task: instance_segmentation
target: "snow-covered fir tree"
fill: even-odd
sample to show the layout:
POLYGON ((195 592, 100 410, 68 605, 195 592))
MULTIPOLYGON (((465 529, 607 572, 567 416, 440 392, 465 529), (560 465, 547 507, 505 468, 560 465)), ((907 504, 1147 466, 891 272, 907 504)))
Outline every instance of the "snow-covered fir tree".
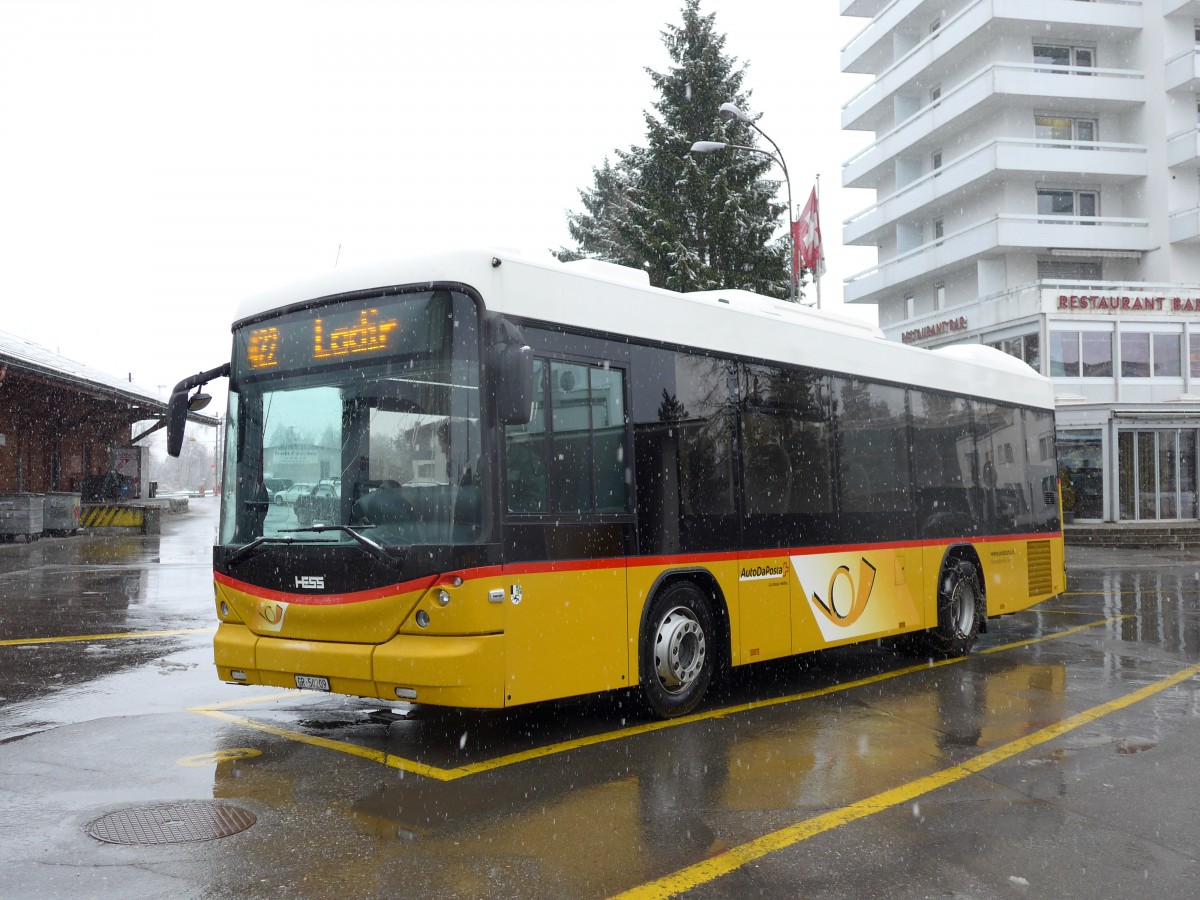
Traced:
POLYGON ((662 37, 673 64, 664 74, 647 68, 660 97, 646 113, 647 146, 615 151, 615 160, 593 169, 594 186, 580 191, 584 212, 568 212, 568 229, 577 247, 559 251, 560 259, 592 258, 647 269, 652 285, 680 291, 739 288, 787 299, 789 258, 783 206, 774 200, 781 182, 764 177, 775 164, 762 154, 732 150, 702 155, 689 153, 691 145, 701 139, 755 147, 758 136, 748 125, 721 117, 719 106, 730 101, 746 112, 751 92, 742 88, 747 66, 723 52, 727 37, 714 31, 715 14, 701 15, 700 0, 685 0, 681 25, 668 25, 662 37))

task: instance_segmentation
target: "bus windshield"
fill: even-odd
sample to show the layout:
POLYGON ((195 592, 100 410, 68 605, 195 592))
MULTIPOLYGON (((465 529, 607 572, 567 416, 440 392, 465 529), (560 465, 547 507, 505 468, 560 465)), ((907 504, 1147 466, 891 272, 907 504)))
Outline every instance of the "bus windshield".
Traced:
POLYGON ((434 290, 324 304, 236 328, 226 434, 220 543, 227 545, 289 541, 345 543, 365 539, 382 546, 473 543, 482 536, 478 313, 472 300, 460 291, 434 290))

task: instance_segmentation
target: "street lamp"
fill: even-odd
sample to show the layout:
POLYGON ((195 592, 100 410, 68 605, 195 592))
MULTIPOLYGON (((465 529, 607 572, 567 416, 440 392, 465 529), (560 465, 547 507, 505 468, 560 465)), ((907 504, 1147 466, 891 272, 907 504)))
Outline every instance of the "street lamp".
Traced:
POLYGON ((751 127, 765 139, 774 149, 774 153, 760 148, 715 141, 699 141, 694 143, 690 149, 694 153, 711 153, 730 149, 758 153, 768 157, 779 165, 784 173, 788 199, 787 210, 787 230, 790 249, 789 268, 789 299, 796 302, 796 251, 794 235, 791 227, 792 197, 789 174, 782 154, 777 144, 756 124, 754 120, 733 103, 727 102, 720 105, 719 112, 723 118, 736 120, 751 127))

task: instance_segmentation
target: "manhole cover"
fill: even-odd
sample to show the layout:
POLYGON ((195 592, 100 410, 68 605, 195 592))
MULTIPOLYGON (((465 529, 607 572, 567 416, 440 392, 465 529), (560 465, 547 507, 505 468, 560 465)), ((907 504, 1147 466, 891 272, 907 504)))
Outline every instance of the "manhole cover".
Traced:
POLYGON ((256 817, 251 812, 238 807, 207 801, 196 801, 187 803, 143 807, 113 812, 94 821, 87 828, 88 834, 102 841, 119 844, 167 844, 209 840, 226 837, 245 830, 255 823, 256 817))

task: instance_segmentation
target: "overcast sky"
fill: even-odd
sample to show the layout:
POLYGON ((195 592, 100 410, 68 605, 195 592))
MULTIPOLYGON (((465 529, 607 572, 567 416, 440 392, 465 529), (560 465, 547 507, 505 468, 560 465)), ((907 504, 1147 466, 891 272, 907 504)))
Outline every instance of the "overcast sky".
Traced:
MULTIPOLYGON (((171 0, 8 0, 0 5, 0 328, 164 394, 179 379, 228 359, 230 323, 240 297, 323 270, 434 246, 494 244, 538 253, 570 243, 564 217, 607 154, 646 141, 643 113, 657 99, 644 68, 668 69, 660 31, 680 21, 681 0, 466 2, 175 2, 171 0)), ((749 62, 750 107, 786 156, 796 203, 803 203, 819 173, 828 270, 821 287, 825 306, 840 305, 842 279, 874 264, 874 249, 840 247, 841 221, 872 201, 870 192, 841 190, 840 165, 865 145, 870 135, 840 131, 840 107, 866 81, 839 72, 838 51, 867 21, 838 17, 838 0, 704 0, 732 55, 749 62)))

